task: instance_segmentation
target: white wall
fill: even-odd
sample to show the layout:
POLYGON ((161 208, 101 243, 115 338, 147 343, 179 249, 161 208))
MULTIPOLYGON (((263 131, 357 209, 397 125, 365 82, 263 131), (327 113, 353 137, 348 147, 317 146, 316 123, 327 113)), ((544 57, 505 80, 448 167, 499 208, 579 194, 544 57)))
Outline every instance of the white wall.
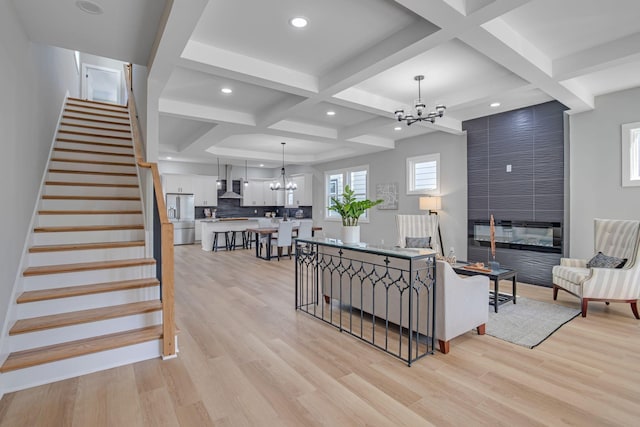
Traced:
POLYGON ((570 223, 570 257, 591 258, 594 254, 593 218, 630 219, 640 220, 640 187, 621 187, 621 124, 640 121, 640 87, 597 97, 594 110, 570 116, 570 223))
POLYGON ((29 42, 11 2, 2 0, 0 4, 0 95, 0 122, 2 149, 0 160, 0 197, 6 214, 0 224, 2 255, 0 259, 0 321, 5 321, 15 280, 20 272, 19 264, 43 175, 61 105, 67 89, 73 97, 78 95, 78 78, 72 51, 35 44, 29 42))
POLYGON ((376 184, 389 183, 398 183, 399 193, 399 210, 380 210, 375 207, 370 210, 370 223, 361 223, 361 241, 378 244, 384 241, 384 245, 395 245, 397 241, 395 214, 425 214, 418 207, 419 196, 406 194, 406 158, 425 154, 440 153, 442 209, 440 213, 441 228, 445 253, 453 246, 459 259, 467 259, 467 178, 466 135, 456 136, 440 132, 430 134, 405 140, 398 143, 396 149, 359 157, 318 165, 315 174, 313 217, 316 224, 321 225, 328 236, 339 237, 341 225, 340 221, 325 221, 323 209, 324 203, 324 171, 369 164, 369 183, 370 187, 369 198, 374 200, 376 184))

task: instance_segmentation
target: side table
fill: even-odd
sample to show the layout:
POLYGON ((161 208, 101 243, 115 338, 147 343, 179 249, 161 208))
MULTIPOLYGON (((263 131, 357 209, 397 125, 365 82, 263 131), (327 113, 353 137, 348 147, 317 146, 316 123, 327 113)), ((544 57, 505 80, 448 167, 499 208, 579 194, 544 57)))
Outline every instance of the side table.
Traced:
POLYGON ((490 305, 494 306, 495 313, 498 313, 498 306, 512 300, 515 305, 516 303, 516 289, 517 271, 510 269, 501 268, 496 270, 486 271, 471 270, 464 267, 470 264, 466 262, 457 262, 451 266, 457 274, 466 275, 468 276, 481 275, 487 276, 494 284, 494 290, 490 294, 490 305), (512 279, 512 295, 504 294, 499 294, 499 284, 500 280, 507 280, 512 279))

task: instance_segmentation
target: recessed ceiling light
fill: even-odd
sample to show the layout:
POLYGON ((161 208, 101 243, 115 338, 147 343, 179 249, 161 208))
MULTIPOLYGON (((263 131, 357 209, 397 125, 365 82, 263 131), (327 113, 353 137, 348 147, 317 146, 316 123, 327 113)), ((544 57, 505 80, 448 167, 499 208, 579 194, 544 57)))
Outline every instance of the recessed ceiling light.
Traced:
POLYGON ((296 28, 303 28, 307 26, 308 22, 306 18, 302 17, 295 17, 289 20, 290 25, 291 25, 296 28))
POLYGON ((331 116, 335 116, 336 114, 336 112, 334 111, 328 111, 327 110, 326 115, 331 116))
POLYGON ((230 94, 234 91, 231 88, 225 87, 221 89, 221 92, 225 94, 230 94))
POLYGON ((490 107, 495 108, 500 106, 502 104, 499 102, 494 102, 490 104, 490 107))
POLYGON ((104 13, 102 7, 98 4, 91 1, 85 0, 79 0, 74 4, 81 10, 86 13, 97 15, 104 13))
POLYGON ((264 164, 261 164, 258 166, 263 167, 264 167, 264 164))
POLYGON ((396 131, 399 131, 403 129, 401 128, 403 127, 398 126, 394 127, 395 132, 396 131))
POLYGON ((173 158, 169 156, 168 157, 167 155, 166 160, 170 160, 173 158))

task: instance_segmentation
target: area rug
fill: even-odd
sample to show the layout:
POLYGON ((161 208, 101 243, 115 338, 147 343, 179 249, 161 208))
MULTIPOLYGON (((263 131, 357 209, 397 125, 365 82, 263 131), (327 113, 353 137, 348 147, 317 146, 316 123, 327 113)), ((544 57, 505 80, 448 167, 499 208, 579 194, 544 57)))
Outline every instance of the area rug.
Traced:
POLYGON ((562 326, 580 314, 580 310, 567 307, 538 301, 518 296, 516 305, 509 301, 499 307, 499 312, 495 313, 493 307, 489 307, 489 317, 486 329, 486 334, 490 335, 509 342, 533 349, 562 326))

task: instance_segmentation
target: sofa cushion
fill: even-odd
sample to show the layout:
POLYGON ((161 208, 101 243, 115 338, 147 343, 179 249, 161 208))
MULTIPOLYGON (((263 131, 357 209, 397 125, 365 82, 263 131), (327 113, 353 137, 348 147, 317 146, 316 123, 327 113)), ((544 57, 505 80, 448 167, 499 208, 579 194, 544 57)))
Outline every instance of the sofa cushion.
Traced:
POLYGON ((578 284, 582 284, 586 278, 588 278, 590 274, 590 268, 575 267, 559 266, 559 265, 553 267, 552 273, 554 277, 557 277, 572 283, 578 284))
POLYGON ((627 259, 604 255, 602 252, 598 252, 595 256, 588 261, 587 266, 589 268, 599 267, 600 268, 622 268, 627 261, 627 259))
POLYGON ((405 247, 408 248, 431 248, 431 237, 406 237, 405 242, 405 247))

